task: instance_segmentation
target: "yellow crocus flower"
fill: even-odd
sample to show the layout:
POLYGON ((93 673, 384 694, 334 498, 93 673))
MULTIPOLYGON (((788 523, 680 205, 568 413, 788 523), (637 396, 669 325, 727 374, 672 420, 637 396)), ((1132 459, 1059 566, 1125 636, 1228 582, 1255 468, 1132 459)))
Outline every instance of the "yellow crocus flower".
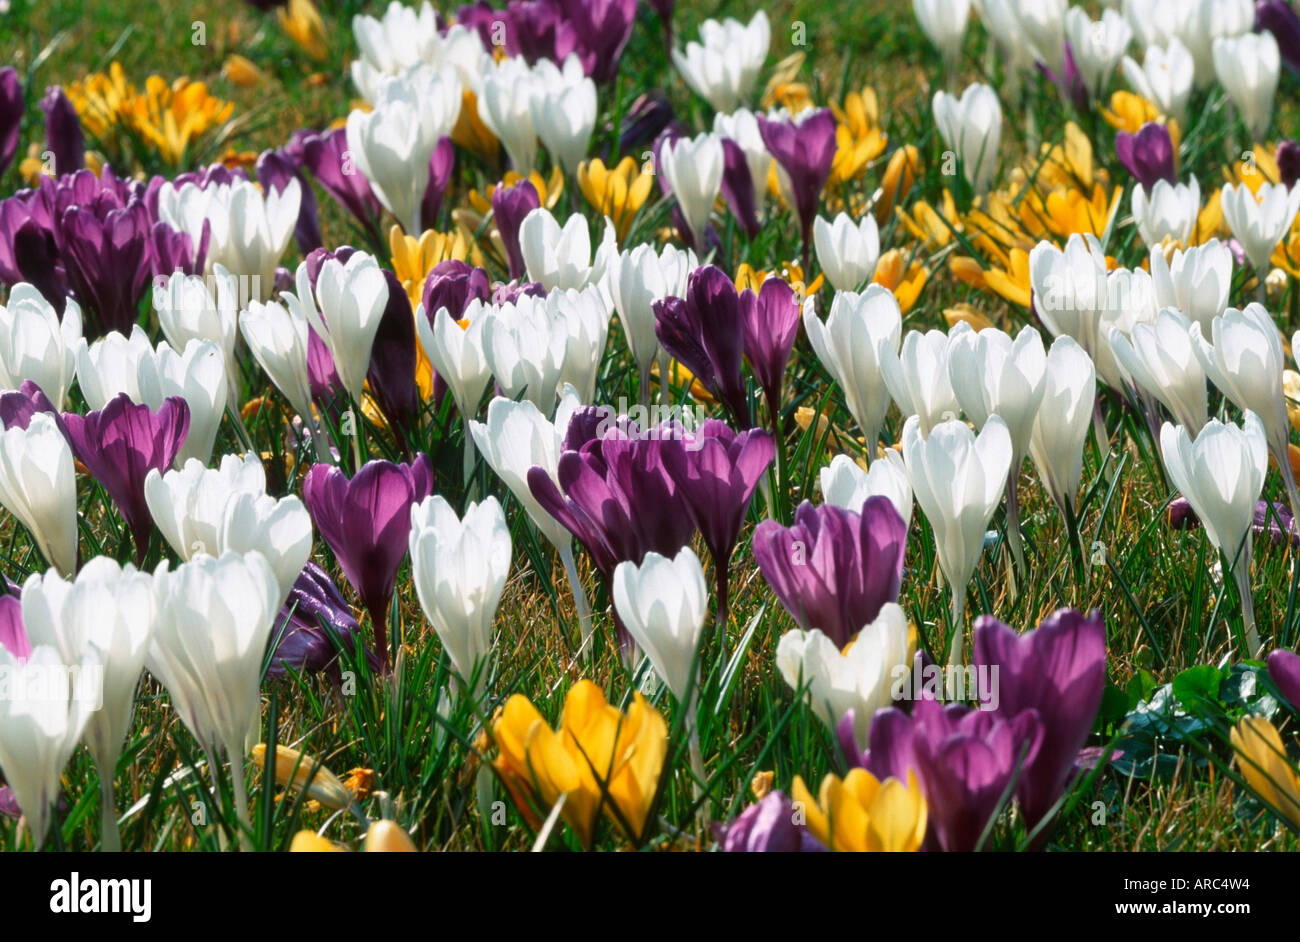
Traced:
MULTIPOLYGON (((389 242, 393 270, 406 291, 413 313, 418 315, 417 308, 422 302, 424 287, 430 272, 439 262, 451 259, 466 261, 470 254, 470 247, 462 231, 444 234, 428 229, 417 238, 406 234, 397 224, 390 229, 389 242)), ((427 401, 433 395, 433 368, 421 344, 416 343, 417 358, 416 379, 422 400, 427 401)), ((367 410, 368 415, 373 411, 372 419, 381 419, 377 409, 367 410)))
POLYGON ((897 149, 888 161, 882 180, 881 187, 873 208, 873 212, 878 224, 882 226, 889 221, 895 205, 905 199, 912 187, 920 168, 919 152, 915 146, 909 144, 897 149))
POLYGON ((873 281, 889 289, 894 295, 903 314, 909 312, 916 302, 927 280, 927 273, 925 268, 920 262, 914 261, 908 265, 901 250, 894 248, 882 254, 879 259, 873 281))
POLYGON ((540 807, 551 808, 563 797, 562 814, 586 848, 591 846, 599 814, 604 811, 630 839, 640 839, 658 786, 667 750, 667 727, 663 718, 637 692, 625 715, 609 703, 598 686, 582 679, 568 693, 558 729, 552 730, 534 706, 520 694, 510 698, 493 721, 493 735, 500 751, 496 765, 526 816, 532 817, 520 793, 530 793, 540 807))
POLYGON ((883 153, 888 143, 888 138, 879 127, 879 111, 876 93, 870 86, 864 86, 861 91, 852 91, 847 94, 842 107, 831 102, 831 107, 837 121, 836 137, 837 147, 827 185, 828 189, 835 189, 861 175, 869 163, 883 153))
POLYGON ((329 54, 326 31, 319 12, 310 0, 288 0, 286 7, 279 10, 277 14, 280 25, 288 37, 312 59, 319 62, 328 58, 329 54))
MULTIPOLYGON (((353 795, 333 773, 316 759, 290 747, 277 744, 274 765, 276 783, 294 793, 302 792, 310 799, 334 810, 344 809, 352 805, 353 795)), ((266 743, 258 743, 251 750, 255 767, 263 768, 265 764, 266 743)))
POLYGON ((1261 716, 1249 716, 1242 719, 1231 731, 1230 740, 1236 755, 1236 764, 1250 788, 1277 812, 1296 826, 1300 828, 1300 775, 1288 760, 1280 734, 1270 721, 1261 716))
POLYGON ((466 88, 462 92, 462 104, 457 122, 450 135, 454 144, 472 152, 491 163, 495 163, 500 147, 499 142, 478 115, 477 98, 473 90, 466 88))
POLYGON ((1031 285, 1029 272, 1028 253, 1022 249, 1015 248, 1009 251, 1008 268, 1004 269, 991 268, 984 272, 985 282, 990 289, 1008 301, 1021 307, 1028 309, 1031 301, 1031 285))
POLYGON ((226 60, 222 68, 222 75, 233 84, 239 87, 252 87, 263 83, 266 79, 265 73, 246 57, 238 54, 231 54, 226 60))
POLYGON ((289 852, 341 852, 341 848, 328 839, 319 836, 313 831, 305 829, 296 833, 289 847, 289 852))
POLYGON ((390 820, 380 819, 372 822, 368 829, 363 845, 364 852, 418 852, 409 835, 397 824, 390 820))
POLYGON ((796 775, 792 787, 792 799, 803 806, 808 831, 830 850, 860 852, 911 852, 919 849, 926 833, 927 807, 914 773, 909 771, 906 785, 893 778, 881 782, 865 769, 855 768, 843 780, 829 773, 822 781, 818 798, 814 799, 801 778, 796 775))
POLYGON ((622 242, 627 236, 637 214, 651 193, 654 181, 653 173, 644 171, 631 156, 626 156, 613 168, 608 168, 600 158, 582 162, 577 169, 577 181, 581 192, 589 204, 599 212, 609 217, 614 224, 618 240, 622 242))

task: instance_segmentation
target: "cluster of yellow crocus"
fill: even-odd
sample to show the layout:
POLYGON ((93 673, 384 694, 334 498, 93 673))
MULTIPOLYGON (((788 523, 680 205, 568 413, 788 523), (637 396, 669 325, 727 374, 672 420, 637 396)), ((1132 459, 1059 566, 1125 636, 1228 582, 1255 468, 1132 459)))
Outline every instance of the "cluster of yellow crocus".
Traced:
POLYGON ((154 151, 168 164, 179 167, 184 163, 190 143, 228 121, 233 113, 234 105, 212 96, 205 84, 182 77, 169 84, 158 75, 148 76, 143 93, 127 80, 120 64, 114 61, 106 73, 94 73, 70 85, 66 91, 86 130, 116 158, 130 142, 141 142, 154 151))
POLYGON ((926 804, 914 773, 909 771, 906 785, 893 778, 880 781, 865 769, 855 768, 842 779, 833 774, 826 775, 821 784, 818 797, 814 799, 800 776, 795 776, 790 796, 795 803, 802 806, 808 831, 831 851, 911 852, 919 849, 925 835, 927 820, 926 804))
POLYGON ((493 736, 500 754, 494 763, 523 814, 534 822, 533 806, 544 811, 563 799, 562 814, 586 848, 591 846, 599 816, 604 812, 629 839, 638 842, 645 830, 646 820, 655 797, 667 750, 667 727, 663 718, 637 693, 625 714, 607 702, 601 689, 588 680, 581 680, 568 692, 558 728, 554 731, 526 697, 514 694, 498 712, 493 722, 493 736))
POLYGON ((637 214, 651 193, 654 183, 653 171, 639 166, 631 156, 626 156, 614 167, 609 169, 599 157, 578 165, 577 174, 578 186, 587 202, 600 213, 609 217, 615 227, 617 237, 620 243, 626 239, 637 214))
POLYGON ((1282 815, 1294 825, 1300 828, 1300 775, 1288 760, 1280 734, 1270 721, 1261 716, 1251 716, 1242 719, 1230 733, 1231 744, 1236 754, 1236 764, 1250 788, 1278 814, 1282 815))

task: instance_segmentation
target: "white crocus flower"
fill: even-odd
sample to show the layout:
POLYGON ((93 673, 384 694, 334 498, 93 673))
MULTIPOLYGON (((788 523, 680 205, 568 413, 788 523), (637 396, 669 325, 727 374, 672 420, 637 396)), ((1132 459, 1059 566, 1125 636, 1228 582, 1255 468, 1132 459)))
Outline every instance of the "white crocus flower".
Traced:
POLYGON ((818 261, 833 287, 839 291, 853 291, 873 277, 880 252, 879 236, 875 217, 868 213, 855 223, 846 213, 839 213, 831 223, 819 216, 813 222, 814 245, 818 261))
POLYGON ((613 225, 607 216, 603 236, 593 258, 587 218, 581 213, 573 213, 562 227, 548 209, 540 207, 530 211, 520 224, 519 235, 520 248, 529 280, 539 282, 547 292, 556 289, 580 289, 589 284, 599 284, 603 279, 606 267, 617 252, 613 225))
POLYGON ((74 299, 67 298, 62 319, 36 288, 24 281, 12 287, 6 304, 0 305, 0 389, 18 389, 27 379, 37 384, 55 406, 62 410, 76 372, 78 351, 83 343, 81 309, 74 299))
POLYGON ((597 95, 595 83, 585 75, 577 54, 570 54, 564 62, 562 70, 549 60, 540 60, 533 69, 537 87, 531 101, 531 115, 534 127, 551 156, 568 174, 574 174, 585 157, 597 115, 597 95))
POLYGON ((567 353, 568 327, 563 320, 552 317, 547 310, 546 300, 523 294, 512 304, 502 304, 487 315, 483 330, 484 356, 504 395, 511 399, 526 398, 548 416, 554 412, 557 387, 567 353))
POLYGON ((75 572, 77 560, 77 504, 74 460, 70 447, 51 414, 40 412, 33 415, 28 428, 13 427, 0 434, 0 502, 31 534, 47 564, 66 576, 75 572))
POLYGON ((1254 194, 1245 184, 1224 186, 1221 192, 1221 204, 1224 217, 1252 266, 1260 273, 1267 272, 1269 261, 1275 249, 1290 229, 1300 209, 1300 187, 1293 187, 1289 192, 1284 184, 1263 183, 1254 194))
POLYGON ((640 564, 625 560, 615 568, 612 594, 615 607, 626 630, 680 703, 686 705, 693 681, 692 669, 708 608, 708 591, 700 561, 690 547, 684 547, 671 559, 650 551, 640 564))
POLYGON ((1092 98, 1101 98, 1131 41, 1133 34, 1130 26, 1117 11, 1110 9, 1104 10, 1100 19, 1094 22, 1082 7, 1072 7, 1066 12, 1065 31, 1079 72, 1092 98))
POLYGON ((355 403, 360 403, 375 336, 388 301, 388 285, 375 259, 366 253, 356 252, 344 264, 336 259, 327 259, 320 267, 314 297, 306 261, 299 265, 296 277, 298 293, 284 295, 287 304, 301 314, 329 348, 342 385, 355 403))
POLYGON ((744 153, 753 186, 756 209, 763 207, 767 197, 769 170, 773 159, 762 138, 755 114, 747 108, 739 108, 730 113, 719 113, 715 115, 713 129, 714 136, 733 141, 744 153))
POLYGON ((481 121, 501 142, 515 171, 526 178, 534 167, 537 151, 537 132, 532 115, 532 100, 538 91, 533 73, 522 57, 508 57, 499 62, 485 62, 480 76, 477 100, 478 114, 481 121))
POLYGON ((659 154, 660 169, 672 194, 676 198, 696 246, 702 247, 711 212, 721 188, 725 167, 725 155, 720 137, 706 132, 693 138, 681 137, 664 143, 659 154))
POLYGON ((864 470, 856 461, 847 455, 837 455, 830 464, 819 471, 819 482, 825 502, 861 514, 864 502, 871 496, 885 496, 890 500, 904 522, 906 530, 910 525, 914 500, 910 481, 904 460, 899 452, 891 448, 885 450, 882 458, 873 462, 868 470, 864 470))
POLYGON ((746 25, 729 17, 721 22, 709 19, 700 26, 700 42, 691 41, 686 44, 684 51, 674 48, 671 52, 673 64, 688 86, 703 98, 719 113, 730 113, 750 97, 769 49, 771 37, 770 23, 765 12, 760 9, 746 25))
POLYGON ((216 265, 211 280, 198 275, 188 276, 178 270, 157 285, 154 294, 154 306, 165 337, 174 349, 183 350, 191 340, 207 340, 216 343, 220 348, 227 377, 228 405, 237 412, 239 408, 239 369, 236 357, 240 303, 237 279, 222 266, 216 265), (209 284, 215 287, 215 295, 209 284))
POLYGON ((655 331, 654 303, 670 296, 684 297, 689 274, 699 266, 694 251, 680 249, 670 244, 657 253, 653 245, 643 244, 612 257, 606 270, 606 289, 618 314, 633 360, 637 363, 641 402, 648 405, 651 369, 660 347, 655 331))
POLYGON ((1192 435, 1197 434, 1208 418, 1205 374, 1196 353, 1196 345, 1190 334, 1192 322, 1177 309, 1167 308, 1159 313, 1154 323, 1135 325, 1128 335, 1112 329, 1108 339, 1117 359, 1139 388, 1163 403, 1177 422, 1187 428, 1192 435))
POLYGON ((941 330, 924 331, 912 330, 903 338, 901 350, 896 353, 887 344, 878 350, 881 369, 888 390, 904 416, 919 416, 921 433, 928 434, 939 423, 955 417, 961 409, 949 378, 948 355, 948 336, 941 330))
POLYGON ((996 92, 989 86, 975 82, 966 88, 959 98, 942 91, 935 93, 932 106, 935 124, 946 145, 954 152, 962 167, 963 174, 977 196, 987 192, 997 167, 1001 136, 1002 112, 996 92))
POLYGON ((1186 184, 1172 185, 1164 178, 1155 182, 1149 195, 1144 187, 1138 186, 1133 189, 1131 206, 1134 219, 1144 243, 1150 250, 1160 247, 1166 238, 1187 246, 1196 230, 1200 211, 1200 189, 1198 180, 1192 175, 1186 184))
POLYGON ((1128 82, 1135 92, 1155 105, 1161 113, 1177 122, 1180 127, 1186 127, 1187 107, 1193 84, 1195 67, 1191 53, 1178 38, 1171 38, 1166 46, 1147 45, 1142 65, 1126 55, 1122 61, 1123 71, 1128 82))
POLYGON ((1218 79, 1237 108, 1252 140, 1263 142, 1272 123, 1273 108, 1280 75, 1280 54, 1277 41, 1271 32, 1266 31, 1259 33, 1248 32, 1239 36, 1215 39, 1213 43, 1213 61, 1218 79))
POLYGON ((1156 303, 1161 307, 1176 307, 1194 322, 1201 324, 1203 332, 1209 330, 1212 320, 1227 309, 1233 274, 1233 255, 1227 244, 1214 238, 1204 244, 1174 251, 1172 259, 1168 261, 1160 248, 1153 248, 1150 254, 1150 271, 1155 290, 1156 303))

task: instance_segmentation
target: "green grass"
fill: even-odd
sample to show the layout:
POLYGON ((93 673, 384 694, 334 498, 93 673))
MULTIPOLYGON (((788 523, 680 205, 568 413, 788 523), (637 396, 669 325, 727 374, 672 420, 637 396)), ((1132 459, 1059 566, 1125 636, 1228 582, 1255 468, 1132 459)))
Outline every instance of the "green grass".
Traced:
MULTIPOLYGON (((1216 696, 1183 711, 1204 718, 1206 729, 1194 734, 1174 720, 1139 741, 1125 716, 1188 669, 1237 657, 1230 636, 1241 629, 1235 590, 1214 573, 1217 560, 1202 531, 1173 532, 1163 520, 1171 496, 1145 425, 1114 397, 1102 398, 1110 452, 1087 445, 1079 516, 1085 551, 1105 550, 1080 583, 1072 571, 1064 525, 1027 464, 1020 481, 1022 523, 1031 573, 1010 590, 1001 540, 988 549, 970 588, 968 611, 990 613, 1023 630, 1059 607, 1100 608, 1106 617, 1109 691, 1094 743, 1129 742, 1127 760, 1075 784, 1048 847, 1109 850, 1298 849, 1300 842, 1234 780, 1226 729, 1242 712, 1266 709, 1257 699, 1216 696)), ((356 692, 344 696, 319 676, 265 683, 263 738, 301 748, 337 773, 369 769, 376 793, 363 803, 372 817, 384 807, 427 849, 528 849, 535 837, 501 785, 485 773, 484 722, 510 694, 524 693, 549 720, 557 720, 566 691, 583 676, 603 687, 613 703, 626 703, 638 682, 619 660, 604 590, 579 552, 585 584, 594 595, 599 643, 592 664, 574 660, 576 617, 555 555, 481 461, 474 488, 502 496, 513 531, 515 564, 499 611, 496 666, 483 705, 454 695, 447 659, 421 614, 406 567, 399 576, 393 619, 402 648, 399 690, 355 663, 356 692)), ((345 68, 355 53, 349 25, 352 14, 380 3, 326 3, 331 59, 311 64, 285 37, 273 19, 241 4, 208 2, 14 3, 0 27, 0 61, 18 66, 31 101, 22 146, 39 139, 39 92, 118 62, 138 85, 149 72, 206 80, 214 94, 233 101, 243 130, 229 143, 242 152, 282 145, 296 127, 322 127, 346 114, 354 95, 345 68), (222 62, 237 51, 271 76, 263 87, 239 89, 221 77, 222 62), (190 42, 195 21, 206 23, 207 46, 190 42)), ((842 765, 831 735, 784 683, 773 665, 777 640, 793 625, 754 566, 748 538, 764 510, 757 496, 732 567, 732 622, 708 630, 701 653, 700 737, 707 775, 702 787, 712 820, 726 820, 750 802, 749 781, 769 769, 782 789, 798 774, 811 784, 842 765)), ((936 169, 940 145, 928 115, 938 60, 900 0, 771 4, 773 64, 787 54, 795 20, 808 28, 804 79, 820 104, 868 83, 877 89, 891 146, 911 142, 921 150, 925 168, 909 198, 937 204, 947 180, 936 169)), ((195 743, 173 715, 164 693, 146 677, 117 782, 125 848, 217 850, 235 827, 218 809, 232 806, 226 769, 213 782, 195 743)), ((786 379, 782 414, 790 480, 777 502, 787 519, 800 499, 819 499, 815 475, 839 448, 793 421, 798 407, 829 408, 839 430, 853 427, 840 395, 801 337, 786 379)), ((666 65, 655 18, 643 7, 616 86, 601 91, 602 117, 621 111, 641 89, 666 87, 686 127, 702 127, 708 115, 666 65)), ((648 846, 705 846, 678 706, 663 690, 651 698, 673 729, 658 816, 666 822, 648 846)), ((1294 649, 1300 634, 1293 550, 1258 540, 1252 582, 1261 636, 1294 649)), ((283 850, 300 827, 321 828, 334 840, 356 843, 361 825, 283 797, 255 770, 251 795, 254 847, 283 850)), ((948 636, 948 593, 938 584, 933 537, 920 512, 914 514, 901 602, 932 651, 948 636)), ((965 300, 1005 327, 1018 328, 1027 317, 992 294, 957 283, 943 268, 948 249, 926 258, 931 280, 906 320, 908 328, 944 327, 943 310, 965 300)), ((65 770, 66 798, 51 844, 91 850, 99 843, 99 778, 83 750, 65 770)), ((1232 150, 1216 92, 1199 101, 1179 172, 1195 172, 1207 192, 1232 150)), ((799 254, 797 225, 778 214, 751 246, 728 225, 721 264, 731 272, 742 261, 769 268, 799 254)), ((425 416, 419 443, 436 463, 440 492, 460 508, 467 498, 459 479, 462 429, 446 414, 425 416)), ((83 553, 129 558, 129 539, 104 493, 82 476, 83 553)), ((596 401, 636 400, 636 380, 618 324, 612 326, 596 401)), ((458 151, 456 175, 437 228, 445 230, 469 188, 496 181, 499 172, 458 151)), ((24 533, 5 523, 0 566, 15 582, 41 567, 39 555, 24 533)), ((1042 141, 1060 141, 1069 113, 1046 84, 1027 95, 1042 141)), ((705 16, 749 14, 748 3, 680 4, 675 29, 688 37, 705 16)), ((1144 255, 1127 216, 1127 192, 1109 251, 1129 266, 1144 255)), ((345 217, 318 191, 327 245, 352 238, 345 217)), ((1003 172, 1029 153, 1021 123, 1008 112, 1003 172)), ((991 848, 1013 849, 1026 843, 1023 822, 1008 814, 991 836, 991 848)), ((250 430, 277 468, 284 446, 279 428, 260 420, 250 430)), ((1099 121, 1095 156, 1117 182, 1128 179, 1113 159, 1112 132, 1099 121)), ((645 208, 632 237, 646 239, 670 222, 663 203, 645 208)), ((978 26, 970 29, 963 79, 977 78, 986 40, 978 26)), ((394 453, 389 434, 368 427, 365 442, 374 457, 394 453)), ((272 388, 245 358, 244 400, 272 388)), ((278 493, 300 490, 301 465, 271 486, 278 493)), ((617 139, 601 120, 590 152, 601 153, 617 139)), ((896 221, 882 229, 883 246, 909 245, 896 221)), ((596 846, 615 849, 627 843, 605 822, 596 846)), ((14 822, 0 818, 0 848, 20 842, 14 822)), ((879 185, 883 159, 856 184, 867 195, 879 185)), ((322 540, 314 554, 351 594, 322 540)), ((218 437, 217 454, 240 449, 228 422, 218 437)), ((563 825, 551 834, 549 848, 580 846, 563 825)), ((1292 284, 1277 309, 1285 322, 1298 292, 1292 284)), ((1275 119, 1279 131, 1295 129, 1292 104, 1275 119)), ((1278 101, 1295 101, 1296 81, 1285 75, 1278 101)), ((571 180, 562 207, 586 208, 571 180)), ((902 419, 893 411, 883 439, 897 441, 902 419)), ((1271 472, 1265 493, 1284 500, 1279 475, 1271 472)), ((5 194, 22 185, 15 167, 0 182, 5 194)), ((147 566, 168 555, 156 537, 147 566)))

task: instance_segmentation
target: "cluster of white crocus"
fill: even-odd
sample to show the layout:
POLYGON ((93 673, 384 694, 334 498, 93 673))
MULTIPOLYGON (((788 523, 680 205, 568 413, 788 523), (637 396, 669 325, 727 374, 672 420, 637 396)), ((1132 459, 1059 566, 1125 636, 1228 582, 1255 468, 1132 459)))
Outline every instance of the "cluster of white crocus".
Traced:
POLYGON ((478 115, 483 124, 500 140, 515 171, 526 176, 535 166, 539 137, 557 164, 569 173, 575 173, 578 165, 585 157, 597 115, 597 93, 594 81, 585 75, 582 65, 576 54, 570 54, 560 66, 545 58, 530 67, 522 57, 509 57, 499 61, 483 60, 477 80, 478 115))
POLYGON ((1213 48, 1219 38, 1235 37, 1250 33, 1254 26, 1254 3, 1250 0, 1124 0, 1123 14, 1130 26, 1140 47, 1166 47, 1176 38, 1183 46, 1191 59, 1195 85, 1204 87, 1216 76, 1213 48))
POLYGON ((531 402, 547 417, 553 414, 560 376, 567 357, 568 330, 565 321, 550 316, 546 299, 522 294, 514 301, 495 306, 487 315, 483 330, 483 348, 486 361, 503 394, 510 399, 524 398, 531 402))
POLYGON ((158 215, 160 220, 176 230, 188 234, 194 246, 201 244, 205 222, 210 229, 205 273, 214 273, 218 264, 232 274, 247 280, 245 296, 260 300, 269 298, 274 288, 275 270, 293 234, 298 219, 302 196, 300 185, 296 178, 280 189, 272 188, 266 195, 250 180, 237 179, 225 184, 210 183, 204 187, 189 182, 177 187, 170 182, 164 183, 158 190, 158 215))
POLYGON ((221 348, 214 340, 190 339, 179 354, 164 340, 154 348, 139 325, 134 325, 129 338, 114 331, 89 346, 82 338, 77 351, 78 384, 90 409, 101 410, 115 397, 125 392, 133 402, 158 410, 166 398, 177 396, 184 399, 190 411, 189 429, 176 459, 177 465, 192 457, 204 462, 209 460, 220 423, 229 400, 227 365, 221 348))
POLYGON ((573 213, 562 226, 548 209, 541 207, 530 211, 520 224, 519 235, 520 248, 529 280, 540 283, 545 290, 560 289, 580 289, 590 284, 601 284, 607 267, 618 251, 612 222, 606 216, 602 238, 593 256, 588 220, 580 213, 573 213))
POLYGON ((651 551, 640 564, 624 561, 615 569, 612 595, 615 607, 626 630, 680 703, 692 703, 691 693, 695 678, 692 668, 708 608, 708 592, 701 562, 690 547, 683 547, 673 560, 651 551))
POLYGON ((382 78, 399 75, 420 63, 434 63, 439 43, 437 17, 433 8, 426 0, 418 11, 393 0, 380 18, 358 14, 352 18, 352 28, 361 57, 352 62, 350 69, 352 79, 361 95, 371 100, 382 78))
POLYGON ((281 605, 311 554, 312 538, 311 518, 301 500, 293 494, 277 500, 266 493, 265 471, 258 454, 223 456, 218 467, 208 468, 196 460, 188 460, 182 468, 161 474, 151 469, 144 480, 145 499, 151 514, 163 537, 182 560, 192 560, 200 555, 219 556, 227 552, 259 552, 271 565, 279 581, 281 605))
POLYGON ((76 373, 76 353, 83 342, 81 310, 74 299, 67 299, 62 319, 35 286, 23 282, 13 286, 6 304, 0 304, 0 390, 16 390, 26 381, 35 382, 57 408, 62 408, 76 373))
POLYGON ((375 196, 410 235, 422 233, 421 204, 430 179, 430 159, 440 138, 450 133, 458 118, 462 98, 459 78, 454 70, 435 68, 421 62, 402 75, 381 80, 375 90, 371 111, 354 110, 348 115, 346 127, 347 145, 356 167, 366 178, 375 196))
POLYGON ((671 53, 674 66, 690 88, 704 99, 719 113, 730 113, 749 99, 769 50, 771 35, 770 23, 766 14, 760 9, 746 25, 729 17, 721 22, 709 18, 700 26, 700 40, 687 42, 684 51, 674 48, 671 53))

